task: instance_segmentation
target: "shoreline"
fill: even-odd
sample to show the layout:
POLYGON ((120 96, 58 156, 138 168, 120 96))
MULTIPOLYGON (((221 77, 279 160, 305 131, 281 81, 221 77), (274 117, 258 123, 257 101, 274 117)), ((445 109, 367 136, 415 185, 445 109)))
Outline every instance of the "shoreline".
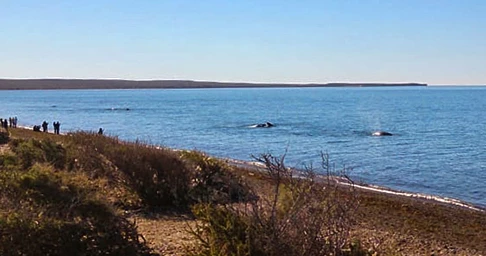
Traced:
MULTIPOLYGON (((333 180, 334 181, 343 186, 353 186, 357 189, 374 193, 378 193, 384 195, 407 198, 418 200, 423 200, 430 202, 471 210, 486 214, 486 206, 475 204, 465 201, 459 199, 429 194, 425 194, 417 192, 413 192, 397 190, 384 186, 380 186, 372 184, 363 183, 357 184, 348 182, 335 176, 333 180)), ((230 165, 250 170, 263 171, 265 167, 263 164, 257 162, 241 160, 233 158, 221 157, 216 157, 209 155, 209 157, 218 159, 230 165)), ((181 151, 185 151, 188 149, 177 149, 159 145, 149 144, 148 146, 154 147, 156 149, 167 149, 178 152, 181 151)), ((18 125, 16 129, 22 129, 31 130, 33 128, 22 125, 18 125)), ((57 135, 65 136, 74 131, 68 131, 57 135)), ((318 178, 325 178, 325 174, 316 173, 318 178)), ((54 135, 51 131, 47 133, 54 135)), ((297 178, 299 170, 296 170, 297 174, 297 178)), ((94 133, 96 131, 90 131, 94 133)))
MULTIPOLYGON (((388 195, 428 201, 462 208, 476 211, 482 213, 486 213, 486 206, 478 205, 465 201, 458 199, 434 195, 415 192, 402 191, 383 186, 379 186, 371 184, 361 184, 351 183, 337 177, 335 177, 334 181, 343 186, 353 186, 358 189, 388 195)), ((240 160, 229 158, 218 158, 232 165, 249 169, 253 169, 259 171, 264 167, 261 163, 255 162, 240 160)), ((323 178, 326 176, 324 174, 316 173, 319 178, 323 178)))

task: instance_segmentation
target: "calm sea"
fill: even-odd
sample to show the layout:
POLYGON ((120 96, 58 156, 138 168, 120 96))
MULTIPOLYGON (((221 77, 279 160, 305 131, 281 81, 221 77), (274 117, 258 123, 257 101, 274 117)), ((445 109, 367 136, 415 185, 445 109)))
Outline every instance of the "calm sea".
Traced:
POLYGON ((285 154, 288 166, 301 167, 305 165, 320 166, 320 152, 328 153, 336 168, 347 167, 349 173, 355 180, 405 191, 455 198, 486 207, 486 87, 381 87, 377 88, 274 88, 256 89, 102 90, 0 91, 0 117, 18 116, 19 124, 26 126, 40 124, 46 119, 52 132, 52 121, 61 121, 61 132, 80 130, 96 131, 101 127, 109 134, 128 140, 139 139, 149 143, 184 149, 198 149, 214 156, 248 160, 261 153, 285 154), (378 130, 390 131, 395 136, 383 137, 370 136, 372 132, 378 130), (252 128, 251 125, 267 121, 274 123, 274 128, 252 128))

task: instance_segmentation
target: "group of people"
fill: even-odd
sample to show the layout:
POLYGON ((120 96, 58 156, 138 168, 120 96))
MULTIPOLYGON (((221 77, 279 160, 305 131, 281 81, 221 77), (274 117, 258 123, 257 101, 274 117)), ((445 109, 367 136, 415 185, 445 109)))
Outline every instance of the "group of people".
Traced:
MULTIPOLYGON (((17 128, 17 121, 18 121, 17 117, 10 117, 7 119, 0 118, 0 128, 4 128, 4 129, 8 130, 9 126, 11 128, 17 128)), ((49 124, 47 121, 42 121, 44 122, 40 125, 34 125, 33 127, 33 131, 41 132, 41 128, 43 132, 48 132, 48 128, 49 124)), ((59 121, 55 122, 53 122, 54 132, 54 134, 60 134, 60 125, 61 125, 59 121)), ((98 134, 103 135, 104 129, 100 128, 99 127, 98 134)))
POLYGON ((8 129, 9 127, 12 128, 16 128, 17 126, 17 117, 9 117, 8 119, 4 119, 0 118, 0 124, 2 128, 8 129))
POLYGON ((54 131, 55 134, 60 134, 60 122, 58 121, 53 123, 54 131))
MULTIPOLYGON (((40 132, 42 126, 42 131, 44 132, 48 132, 48 125, 49 123, 45 121, 43 121, 42 125, 34 125, 33 130, 34 131, 40 132)), ((53 123, 54 131, 55 134, 60 134, 60 122, 58 121, 53 123)))

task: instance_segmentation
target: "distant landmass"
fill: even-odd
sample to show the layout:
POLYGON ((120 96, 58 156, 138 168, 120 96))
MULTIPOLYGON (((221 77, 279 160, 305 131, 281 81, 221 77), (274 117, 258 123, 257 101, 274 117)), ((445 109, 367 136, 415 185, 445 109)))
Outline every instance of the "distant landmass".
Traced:
POLYGON ((427 86, 427 84, 419 83, 326 83, 322 84, 314 83, 305 84, 289 83, 251 83, 229 82, 217 82, 182 80, 128 80, 106 79, 0 79, 0 90, 44 90, 67 89, 154 89, 158 88, 177 89, 200 88, 258 88, 281 87, 368 87, 391 86, 427 86))

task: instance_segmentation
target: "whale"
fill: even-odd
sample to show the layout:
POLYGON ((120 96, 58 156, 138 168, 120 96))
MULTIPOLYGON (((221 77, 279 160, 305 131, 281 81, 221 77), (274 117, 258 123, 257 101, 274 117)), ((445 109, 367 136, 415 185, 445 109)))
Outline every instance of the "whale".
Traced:
POLYGON ((389 132, 383 131, 376 131, 372 133, 372 136, 392 136, 393 134, 389 132))
POLYGON ((250 127, 255 128, 269 128, 275 126, 275 125, 269 122, 264 122, 266 123, 255 124, 250 126, 250 127))
POLYGON ((113 108, 108 108, 104 110, 119 111, 129 111, 132 109, 128 108, 117 108, 111 107, 113 108))

